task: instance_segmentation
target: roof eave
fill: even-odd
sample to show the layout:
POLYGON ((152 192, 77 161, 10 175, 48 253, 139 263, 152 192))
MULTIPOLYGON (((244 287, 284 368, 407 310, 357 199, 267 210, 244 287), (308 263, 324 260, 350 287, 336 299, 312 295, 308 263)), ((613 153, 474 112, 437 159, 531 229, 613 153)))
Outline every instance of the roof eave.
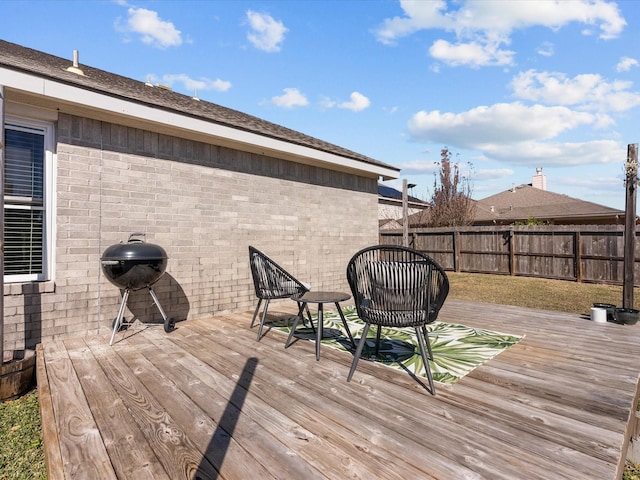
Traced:
POLYGON ((109 95, 34 74, 23 72, 0 66, 0 74, 8 102, 31 104, 46 108, 105 121, 109 121, 137 128, 147 128, 153 131, 182 137, 291 161, 383 180, 395 179, 399 177, 399 169, 367 163, 328 152, 216 123, 212 121, 160 108, 121 97, 109 95))

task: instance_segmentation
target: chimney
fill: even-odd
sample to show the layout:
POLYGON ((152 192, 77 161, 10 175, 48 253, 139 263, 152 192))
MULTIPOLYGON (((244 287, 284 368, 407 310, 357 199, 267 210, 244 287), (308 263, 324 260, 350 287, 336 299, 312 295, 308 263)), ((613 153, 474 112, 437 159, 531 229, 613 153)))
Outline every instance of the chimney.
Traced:
POLYGON ((539 189, 547 191, 546 190, 546 175, 542 175, 542 169, 543 168, 540 167, 536 168, 536 173, 537 174, 532 177, 532 186, 539 189))

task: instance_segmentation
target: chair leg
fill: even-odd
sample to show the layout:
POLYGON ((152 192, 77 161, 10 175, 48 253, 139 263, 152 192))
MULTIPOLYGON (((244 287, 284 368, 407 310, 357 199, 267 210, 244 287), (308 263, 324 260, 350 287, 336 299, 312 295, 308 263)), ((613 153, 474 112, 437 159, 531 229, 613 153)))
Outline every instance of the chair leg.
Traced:
POLYGON ((377 325, 377 330, 375 348, 375 357, 378 358, 379 358, 379 352, 381 333, 381 325, 377 325))
POLYGON ((348 336, 352 346, 354 349, 356 348, 354 340, 352 335, 343 312, 339 304, 339 302, 335 302, 335 304, 337 311, 338 311, 341 318, 342 323, 348 336))
POLYGON ((430 389, 430 393, 435 396, 435 389, 430 368, 429 363, 429 359, 425 351, 425 342, 427 343, 429 352, 431 352, 431 349, 429 345, 429 341, 428 334, 422 331, 420 327, 416 327, 415 330, 419 345, 420 350, 428 380, 430 389))
POLYGON ((257 335, 257 341, 260 341, 262 336, 262 332, 266 317, 266 315, 269 303, 269 299, 266 299, 265 302, 264 309, 262 314, 260 323, 257 335))
POLYGON ((362 335, 357 347, 352 364, 350 371, 347 378, 347 382, 350 382, 351 379, 355 370, 365 344, 367 335, 370 325, 369 323, 365 323, 362 333, 362 335))
POLYGON ((259 299, 259 301, 254 312, 250 326, 250 328, 253 328, 255 320, 259 310, 260 306, 262 302, 262 299, 259 299))
POLYGON ((426 344, 430 360, 433 360, 433 355, 428 335, 428 332, 425 324, 424 326, 423 324, 422 329, 424 337, 426 340, 426 344))

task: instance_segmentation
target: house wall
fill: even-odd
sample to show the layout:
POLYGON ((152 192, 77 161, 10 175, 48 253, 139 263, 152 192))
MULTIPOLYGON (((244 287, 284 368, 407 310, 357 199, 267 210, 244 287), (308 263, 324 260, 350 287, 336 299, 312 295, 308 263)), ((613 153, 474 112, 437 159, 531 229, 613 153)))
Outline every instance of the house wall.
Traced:
MULTIPOLYGON (((378 216, 379 220, 401 220, 403 217, 403 209, 402 205, 394 205, 382 203, 380 200, 378 207, 378 216)), ((407 212, 409 216, 422 211, 425 208, 417 208, 408 206, 407 212)))
MULTIPOLYGON (((254 309, 256 302, 248 261, 248 245, 261 249, 302 281, 311 283, 313 289, 349 291, 345 275, 346 263, 359 248, 378 243, 377 179, 352 175, 85 118, 60 113, 57 124, 56 250, 54 279, 49 282, 5 285, 5 349, 30 347, 42 340, 109 332, 121 299, 118 289, 103 277, 99 260, 103 251, 111 244, 126 240, 131 232, 145 232, 147 242, 159 244, 170 256, 166 274, 153 286, 167 315, 181 320, 254 309)), ((162 319, 146 289, 132 292, 125 317, 161 323, 162 319)))

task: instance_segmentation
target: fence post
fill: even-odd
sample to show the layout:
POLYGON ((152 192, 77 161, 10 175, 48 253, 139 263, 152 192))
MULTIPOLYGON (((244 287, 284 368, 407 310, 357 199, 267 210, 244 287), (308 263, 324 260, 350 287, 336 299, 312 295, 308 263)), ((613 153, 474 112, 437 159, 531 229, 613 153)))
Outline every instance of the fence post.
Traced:
POLYGON ((509 272, 511 276, 515 275, 515 238, 515 232, 511 229, 509 232, 509 240, 508 244, 509 252, 509 272))
POLYGON ((574 257, 575 267, 574 265, 575 272, 576 282, 580 283, 582 280, 581 255, 582 254, 581 249, 581 238, 580 231, 576 231, 574 234, 574 257))
POLYGON ((460 233, 456 228, 453 233, 453 267, 455 272, 460 272, 460 261, 459 256, 460 258, 460 233))
POLYGON ((409 244, 408 229, 409 227, 408 212, 408 200, 407 187, 408 189, 407 179, 403 179, 402 201, 403 219, 403 246, 408 248, 409 244))
POLYGON ((625 225, 624 236, 623 293, 623 308, 633 308, 635 249, 636 227, 636 194, 638 179, 638 144, 628 144, 628 152, 627 161, 625 165, 626 177, 625 183, 626 187, 625 225))

